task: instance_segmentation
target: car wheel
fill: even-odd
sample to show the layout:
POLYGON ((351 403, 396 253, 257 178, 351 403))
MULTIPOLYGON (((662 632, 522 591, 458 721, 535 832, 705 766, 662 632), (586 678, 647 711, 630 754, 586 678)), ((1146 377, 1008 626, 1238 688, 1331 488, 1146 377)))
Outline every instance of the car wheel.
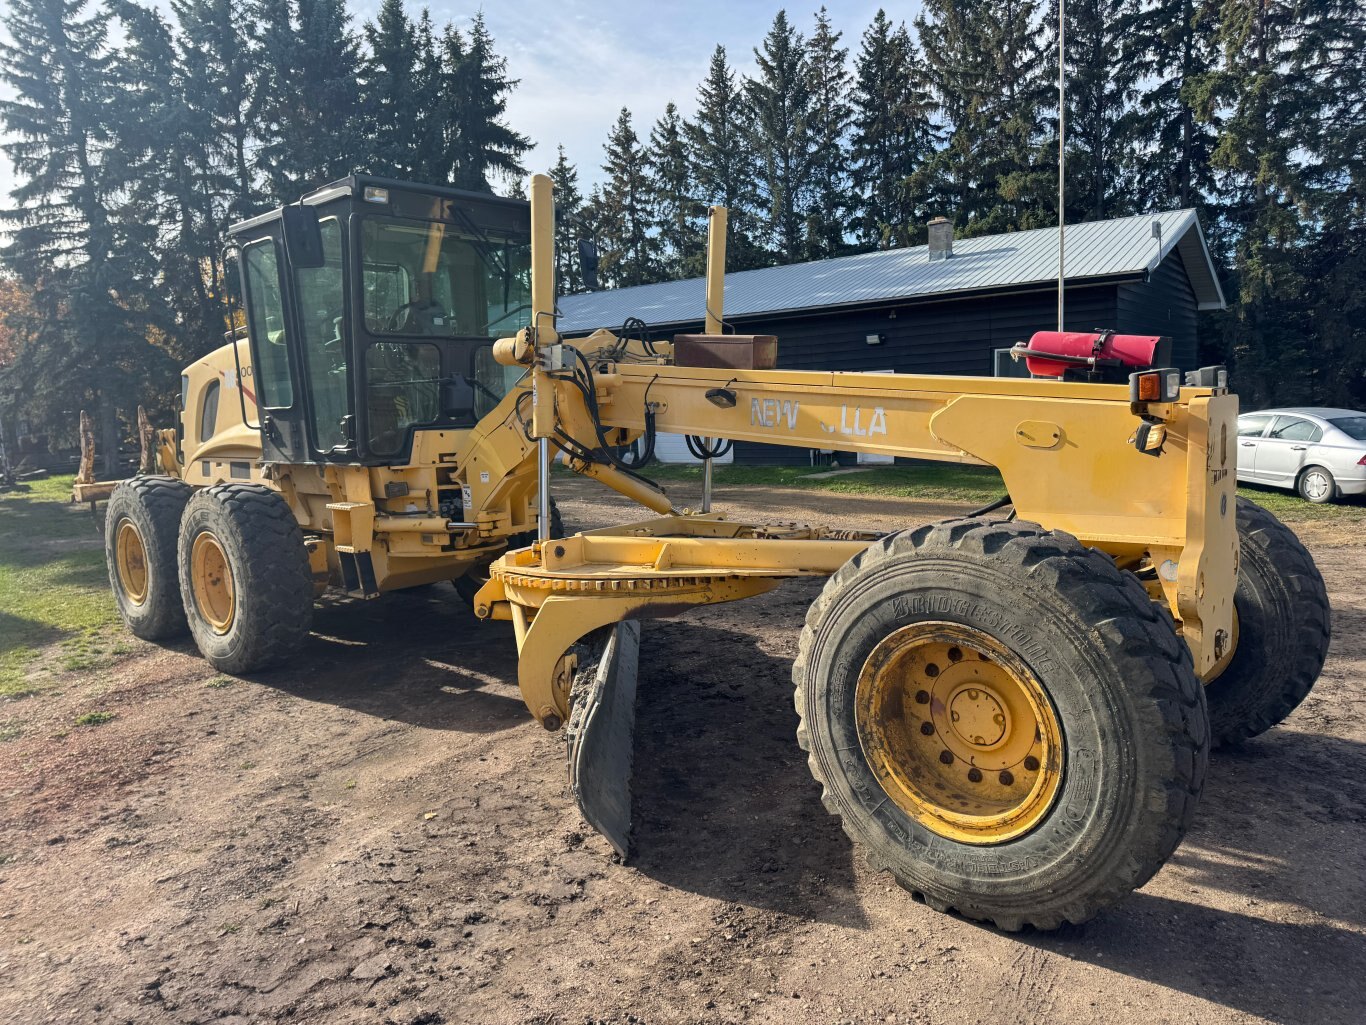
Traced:
POLYGON ((1331 502, 1336 496, 1337 489, 1335 481, 1330 471, 1320 466, 1311 466, 1302 472, 1298 480, 1297 489, 1301 497, 1308 501, 1321 504, 1331 502))

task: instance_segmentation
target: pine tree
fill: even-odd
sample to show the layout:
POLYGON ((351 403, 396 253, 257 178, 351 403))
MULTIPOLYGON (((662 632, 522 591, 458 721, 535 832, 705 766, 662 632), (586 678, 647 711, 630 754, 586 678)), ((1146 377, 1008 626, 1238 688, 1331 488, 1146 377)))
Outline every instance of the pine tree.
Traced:
POLYGON ((196 358, 220 344, 226 320, 219 293, 222 216, 232 185, 223 173, 211 96, 205 94, 204 68, 186 61, 158 10, 119 2, 111 5, 121 21, 124 44, 115 54, 111 68, 119 89, 110 110, 113 141, 111 152, 118 155, 121 176, 128 182, 125 200, 130 229, 122 241, 120 255, 139 284, 147 319, 165 339, 165 347, 181 362, 196 358))
POLYGON ((810 125, 813 101, 804 37, 788 22, 785 11, 779 10, 761 48, 754 49, 759 76, 744 83, 752 118, 747 136, 759 165, 766 232, 780 263, 791 263, 805 256, 805 214, 815 188, 815 144, 810 125))
POLYGON ((936 205, 948 205, 962 233, 985 234, 1037 226, 1056 221, 1056 162, 1046 152, 1044 117, 1053 94, 1047 73, 1035 0, 1006 0, 998 4, 972 4, 962 0, 929 0, 917 22, 931 92, 937 104, 946 141, 924 176, 936 205))
POLYGON ((735 271, 768 265, 771 260, 756 239, 757 226, 754 211, 758 201, 757 166, 747 138, 746 127, 750 119, 750 112, 742 89, 738 86, 735 72, 730 68, 724 47, 717 45, 711 58, 707 78, 698 87, 696 120, 684 124, 684 132, 688 142, 691 171, 696 187, 696 199, 707 205, 722 205, 728 208, 727 234, 727 266, 735 271))
POLYGON ((30 291, 39 322, 4 375, 3 390, 53 433, 70 437, 76 411, 84 405, 95 410, 106 472, 115 472, 119 433, 118 409, 130 410, 145 391, 144 378, 165 362, 147 340, 138 248, 127 239, 143 237, 141 225, 130 224, 113 200, 127 190, 126 166, 112 154, 118 81, 109 51, 109 13, 88 11, 88 0, 14 0, 3 20, 12 42, 0 44, 0 78, 12 91, 12 98, 0 102, 0 120, 10 139, 2 145, 23 181, 11 194, 19 209, 5 214, 12 235, 3 257, 30 291))
POLYGON ((556 207, 556 277, 559 295, 573 294, 585 288, 578 258, 577 246, 580 238, 585 238, 581 217, 584 200, 579 187, 578 169, 567 159, 564 147, 560 144, 557 148, 557 161, 547 172, 553 182, 556 207))
POLYGON ((602 189, 601 211, 602 215, 601 235, 604 246, 601 262, 602 276, 616 287, 627 287, 657 280, 657 241, 652 235, 653 217, 647 155, 633 126, 631 112, 624 106, 604 148, 607 158, 602 168, 609 179, 602 189))
POLYGON ((1290 74, 1308 86, 1301 144, 1305 151, 1304 186, 1318 226, 1307 256, 1309 281, 1313 283, 1311 318, 1315 327, 1314 358, 1323 369, 1314 401, 1354 408, 1366 407, 1366 105, 1366 8, 1355 0, 1328 0, 1315 6, 1306 31, 1292 52, 1290 74))
POLYGON ((816 15, 816 26, 808 45, 807 65, 812 106, 809 118, 809 129, 814 150, 812 164, 814 184, 813 199, 807 219, 807 258, 818 259, 839 256, 847 250, 846 227, 850 217, 848 160, 846 151, 853 115, 850 94, 851 77, 847 68, 848 49, 839 45, 843 33, 834 30, 824 5, 816 15))
POLYGON ((933 153, 934 137, 930 118, 931 102, 923 85, 923 71, 913 42, 903 24, 894 28, 880 9, 864 34, 855 67, 850 159, 856 236, 864 247, 890 248, 910 245, 920 238, 926 211, 918 197, 925 190, 923 169, 933 153))
POLYGON ((413 130, 420 111, 415 93, 420 81, 417 71, 419 57, 417 29, 406 15, 403 0, 383 0, 376 20, 363 28, 369 49, 362 61, 360 85, 369 159, 366 166, 370 172, 404 178, 411 177, 418 167, 421 133, 413 130))
POLYGON ((1198 116, 1195 107, 1199 85, 1212 72, 1219 58, 1215 37, 1216 4, 1211 0, 1146 0, 1124 15, 1120 33, 1126 41, 1121 58, 1137 75, 1140 85, 1133 112, 1133 142, 1136 161, 1133 201, 1137 210, 1200 207, 1215 197, 1211 159, 1219 117, 1212 108, 1198 116))
MULTIPOLYGON (((460 188, 492 192, 491 175, 506 179, 527 174, 520 160, 534 146, 529 139, 507 126, 504 119, 508 93, 518 85, 518 80, 507 77, 507 61, 494 51, 494 42, 481 12, 475 15, 471 25, 467 48, 458 63, 451 66, 450 84, 453 92, 448 95, 445 109, 451 114, 449 146, 452 152, 453 184, 460 188)), ((452 49, 450 59, 456 60, 452 49)))
MULTIPOLYGON (((1067 0, 1066 51, 1067 220, 1102 220, 1136 211, 1137 116, 1131 105, 1136 93, 1138 73, 1125 51, 1132 38, 1132 24, 1141 0, 1067 0)), ((1049 81, 1057 82, 1057 48, 1058 0, 1050 0, 1045 49, 1049 81)), ((1056 154, 1056 129, 1047 149, 1056 154)))
POLYGON ((657 121, 651 132, 648 156, 650 204, 654 212, 661 252, 659 274, 666 280, 700 275, 705 271, 704 244, 701 225, 707 211, 696 199, 682 120, 674 103, 669 102, 662 117, 657 121))
POLYGON ((1300 213, 1312 198, 1297 149, 1303 137, 1302 128, 1313 107, 1312 84, 1294 71, 1290 57, 1305 31, 1295 0, 1270 0, 1256 6, 1225 0, 1219 19, 1218 35, 1223 57, 1220 68, 1203 79, 1196 89, 1198 110, 1224 112, 1212 158, 1221 196, 1223 229, 1234 241, 1232 252, 1238 303, 1221 322, 1226 347, 1235 364, 1239 392, 1254 403, 1311 401, 1321 387, 1321 367, 1313 357, 1315 335, 1311 295, 1314 284, 1308 277, 1315 225, 1300 213))
POLYGON ((202 122, 192 128, 196 134, 207 131, 213 135, 211 160, 218 175, 205 186, 225 208, 216 212, 223 224, 260 213, 260 202, 250 157, 253 135, 250 113, 253 74, 256 64, 251 22, 245 17, 241 0, 171 0, 177 28, 175 66, 187 116, 202 122))
POLYGON ((415 43, 416 53, 413 70, 412 109, 409 113, 411 131, 414 142, 412 174, 416 180, 426 182, 446 182, 445 108, 443 98, 445 85, 441 51, 429 10, 424 6, 415 29, 415 43))
POLYGON ((359 50, 342 0, 259 0, 258 12, 263 23, 261 69, 257 84, 255 109, 261 142, 256 158, 275 202, 295 202, 300 194, 352 173, 365 163, 363 123, 358 99, 359 50))

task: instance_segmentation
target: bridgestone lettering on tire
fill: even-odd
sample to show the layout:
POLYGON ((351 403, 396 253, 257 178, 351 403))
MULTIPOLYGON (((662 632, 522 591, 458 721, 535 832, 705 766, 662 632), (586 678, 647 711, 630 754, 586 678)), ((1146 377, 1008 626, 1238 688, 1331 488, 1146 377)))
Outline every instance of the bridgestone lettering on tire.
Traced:
POLYGON ((108 503, 105 522, 105 550, 111 586, 118 611, 128 628, 135 636, 148 640, 162 640, 181 635, 186 631, 186 621, 181 600, 177 564, 177 538, 181 516, 193 489, 172 476, 137 476, 118 485, 108 503), (145 579, 141 596, 131 595, 119 571, 119 539, 123 531, 129 531, 125 543, 134 542, 142 548, 141 574, 145 579))
POLYGON ((953 910, 1008 930, 1083 922, 1145 883, 1175 850, 1191 822, 1205 776, 1209 745, 1204 696, 1187 651, 1136 578, 1120 571, 1104 554, 1086 549, 1074 537, 1017 521, 967 517, 892 535, 852 559, 831 578, 808 614, 793 672, 801 746, 810 752, 810 770, 823 787, 823 801, 853 839, 866 848, 870 865, 888 871, 912 894, 938 910, 953 910), (958 841, 932 831, 901 808, 871 769, 857 733, 856 684, 870 652, 893 632, 930 621, 989 634, 1031 672, 1046 694, 1063 735, 1060 783, 1047 812, 1024 834, 994 843, 958 841))
POLYGON ((1239 498, 1236 508, 1241 557, 1235 604, 1238 620, 1238 643, 1228 667, 1205 686, 1214 746, 1249 740, 1283 721, 1306 697, 1322 670, 1331 637, 1330 607, 1324 583, 1314 561, 1297 536, 1271 513, 1251 502, 1239 498))
POLYGON ((186 507, 181 526, 179 549, 180 580, 186 618, 202 655, 218 670, 229 673, 247 673, 271 667, 292 656, 307 639, 312 613, 313 589, 307 552, 300 527, 282 497, 269 489, 255 484, 221 484, 196 493, 186 507), (216 629, 197 605, 194 588, 192 555, 197 537, 204 533, 220 548, 230 570, 233 599, 232 614, 226 628, 216 629))

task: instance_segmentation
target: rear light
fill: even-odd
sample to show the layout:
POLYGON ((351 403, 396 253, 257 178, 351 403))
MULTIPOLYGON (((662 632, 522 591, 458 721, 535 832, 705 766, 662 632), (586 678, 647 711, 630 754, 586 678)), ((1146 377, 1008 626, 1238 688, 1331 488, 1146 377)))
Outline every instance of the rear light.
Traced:
POLYGON ((1181 383, 1181 373, 1173 369, 1160 369, 1137 373, 1130 375, 1130 402, 1143 402, 1166 403, 1178 401, 1181 383))

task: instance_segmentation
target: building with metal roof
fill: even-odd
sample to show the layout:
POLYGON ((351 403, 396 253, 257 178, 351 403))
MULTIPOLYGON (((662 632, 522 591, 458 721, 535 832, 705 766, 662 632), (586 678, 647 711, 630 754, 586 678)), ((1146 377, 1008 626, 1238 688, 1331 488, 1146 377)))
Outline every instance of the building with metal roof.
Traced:
MULTIPOLYGON (((950 258, 930 261, 927 246, 871 252, 851 256, 726 274, 725 314, 728 321, 820 310, 855 309, 909 300, 957 298, 1015 290, 1056 288, 1058 228, 1040 229, 954 240, 950 258)), ((1074 224, 1066 228, 1064 269, 1068 287, 1144 279, 1153 274, 1172 253, 1179 254, 1199 310, 1223 309, 1225 300, 1194 210, 1183 210, 1074 224)), ((619 325, 630 315, 667 329, 701 321, 705 279, 696 278, 571 296, 561 300, 560 331, 570 334, 619 325)))
MULTIPOLYGON (((1006 356, 1011 345, 1036 331, 1056 328, 1058 229, 1048 228, 952 240, 946 254, 921 246, 727 274, 723 315, 729 331, 776 335, 781 368, 1011 376, 1025 371, 1006 356)), ((1186 370, 1198 365, 1197 313, 1226 307, 1216 270, 1195 212, 1189 209, 1068 225, 1065 237, 1066 329, 1166 335, 1172 339, 1172 362, 1186 370)), ((562 297, 557 327, 570 338, 603 327, 618 329, 628 317, 640 317, 657 337, 702 329, 705 280, 698 278, 562 297)), ((808 454, 741 444, 735 456, 740 461, 806 461, 808 454)), ((681 446, 661 446, 666 455, 681 446)))

